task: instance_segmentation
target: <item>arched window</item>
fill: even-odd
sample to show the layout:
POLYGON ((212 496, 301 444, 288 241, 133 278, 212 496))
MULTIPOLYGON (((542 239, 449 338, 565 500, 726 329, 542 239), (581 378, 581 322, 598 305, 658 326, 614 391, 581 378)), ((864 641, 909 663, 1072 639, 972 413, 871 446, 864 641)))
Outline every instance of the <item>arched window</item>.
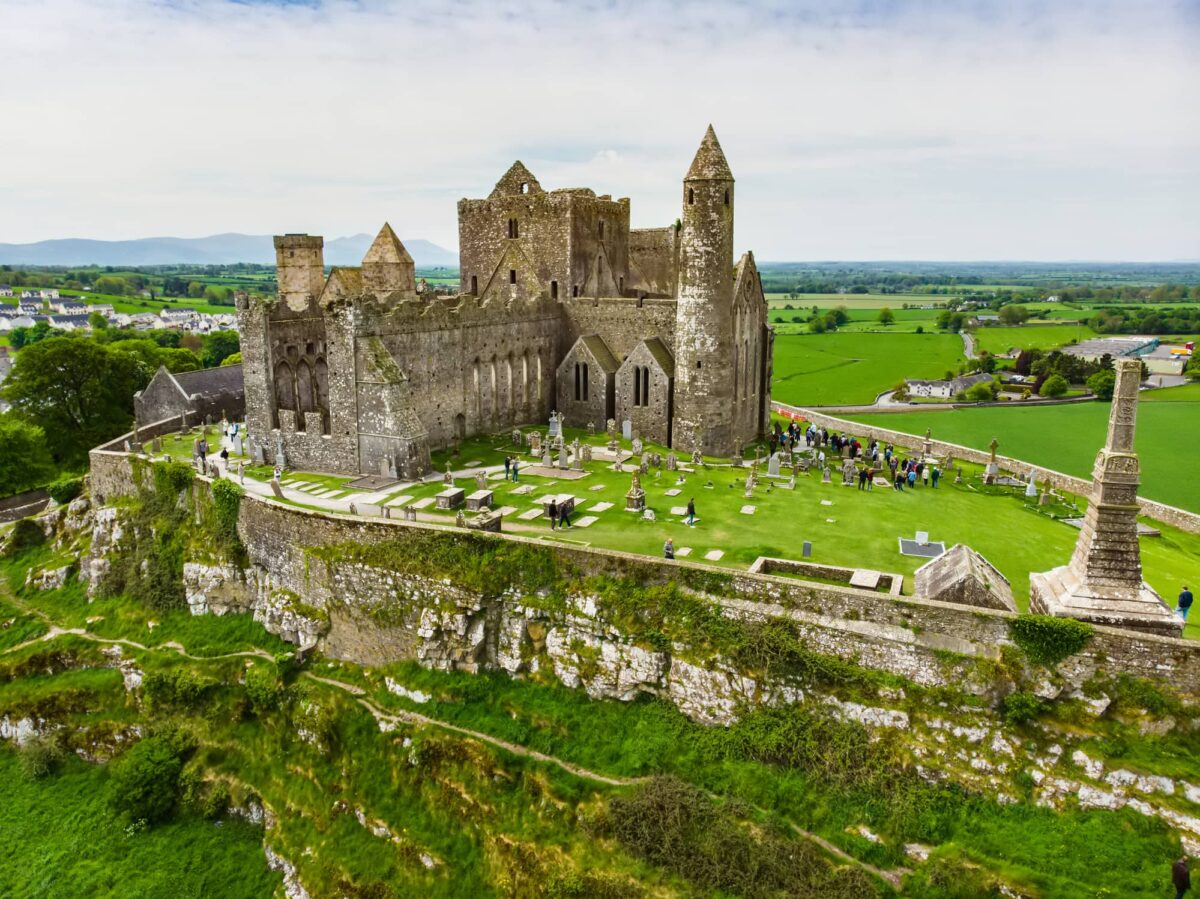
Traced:
POLYGON ((582 399, 586 401, 589 397, 589 367, 587 363, 582 363, 583 389, 583 394, 582 399))
POLYGON ((537 356, 536 365, 536 377, 537 399, 540 406, 543 399, 543 363, 540 351, 537 356))
POLYGON ((315 401, 312 374, 307 362, 302 359, 297 364, 296 372, 297 378, 297 410, 303 413, 315 410, 315 401))
POLYGON ((517 219, 508 219, 508 236, 511 240, 519 237, 519 224, 517 219))
POLYGON ((490 410, 492 418, 496 418, 498 410, 497 402, 498 386, 497 369, 495 356, 493 356, 490 362, 489 368, 490 372, 491 406, 490 410))
POLYGON ((322 429, 324 434, 331 433, 329 400, 328 367, 324 357, 318 357, 314 367, 314 377, 316 384, 316 394, 317 410, 322 413, 322 429))
POLYGON ((529 358, 528 351, 525 351, 522 356, 522 401, 523 405, 527 406, 530 400, 529 389, 529 358))
POLYGON ((650 405, 650 368, 647 366, 642 366, 637 369, 635 373, 640 384, 640 405, 645 407, 650 405))
POLYGON ((577 284, 572 286, 572 297, 578 297, 578 293, 579 289, 577 284))
POLYGON ((505 359, 506 384, 505 403, 505 409, 508 416, 513 412, 514 402, 514 398, 513 389, 514 385, 513 362, 511 352, 505 359))
POLYGON ((517 282, 517 273, 515 269, 510 269, 509 274, 509 281, 510 285, 515 285, 517 282))
POLYGON ((733 369, 734 379, 733 392, 734 398, 738 396, 739 383, 740 379, 740 359, 739 347, 735 339, 734 348, 734 362, 733 369))
POLYGON ((642 383, 640 374, 641 370, 640 367, 633 367, 634 389, 633 405, 636 407, 642 405, 641 388, 642 383))
POLYGON ((694 189, 689 187, 688 192, 688 205, 694 205, 694 189))
POLYGON ((619 294, 623 295, 624 291, 624 280, 623 276, 619 278, 618 284, 619 290, 619 294))
POLYGON ((554 280, 550 282, 550 296, 552 300, 558 300, 558 282, 554 280))
POLYGON ((470 292, 473 296, 478 294, 478 279, 476 275, 472 275, 470 281, 470 292))
POLYGON ((724 205, 729 207, 730 203, 730 193, 727 187, 724 192, 724 205))
POLYGON ((294 374, 290 365, 282 359, 276 366, 274 375, 276 395, 276 405, 279 410, 295 410, 294 374))
POLYGON ((581 363, 577 362, 574 365, 574 401, 580 401, 581 397, 581 363))
POLYGON ((481 405, 482 399, 481 380, 480 361, 477 357, 474 361, 472 370, 473 378, 473 393, 475 402, 477 419, 481 417, 481 405))

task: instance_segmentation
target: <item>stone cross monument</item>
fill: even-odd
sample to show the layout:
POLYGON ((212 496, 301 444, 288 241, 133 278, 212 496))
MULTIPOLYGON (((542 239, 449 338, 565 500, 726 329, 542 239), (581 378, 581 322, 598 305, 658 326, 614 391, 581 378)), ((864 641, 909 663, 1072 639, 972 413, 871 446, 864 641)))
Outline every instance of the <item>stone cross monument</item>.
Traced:
POLYGON ((1141 372, 1141 360, 1121 358, 1114 361, 1117 374, 1106 443, 1099 453, 1094 466, 1092 492, 1078 541, 1070 563, 1049 572, 1031 574, 1031 611, 1179 638, 1183 625, 1148 584, 1143 581, 1137 530, 1139 463, 1134 448, 1135 418, 1141 372))

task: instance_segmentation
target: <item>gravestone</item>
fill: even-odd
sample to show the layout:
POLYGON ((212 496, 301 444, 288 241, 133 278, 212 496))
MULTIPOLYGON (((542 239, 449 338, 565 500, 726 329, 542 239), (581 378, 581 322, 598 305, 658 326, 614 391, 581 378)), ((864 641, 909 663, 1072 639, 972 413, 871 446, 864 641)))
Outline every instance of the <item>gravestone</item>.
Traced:
POLYGON ((643 457, 639 464, 638 469, 639 473, 644 476, 648 474, 648 464, 646 460, 644 454, 643 457))
POLYGON ((609 418, 606 423, 606 431, 610 436, 615 437, 617 433, 617 423, 615 419, 609 418))
POLYGON ((244 449, 242 437, 240 433, 234 435, 232 438, 233 451, 235 455, 244 455, 244 449))
POLYGON ((476 490, 487 490, 487 474, 485 470, 481 469, 476 472, 475 476, 476 490))
POLYGON ((691 459, 693 466, 703 466, 703 459, 701 451, 698 447, 692 452, 691 459))
POLYGON ((802 558, 810 558, 812 554, 812 543, 809 541, 803 541, 802 546, 802 558))
POLYGON ((1036 498, 1038 494, 1035 478, 1035 473, 1031 470, 1025 492, 1025 496, 1028 498, 1036 498))
POLYGON ((584 444, 581 451, 582 455, 582 462, 592 462, 592 448, 591 444, 584 444))
POLYGON ((662 464, 662 460, 661 455, 657 452, 650 453, 650 465, 655 468, 661 468, 662 464))
POLYGON ((631 486, 626 495, 626 510, 640 512, 645 510, 645 492, 641 485, 639 475, 635 473, 633 476, 631 486))
POLYGON ((595 433, 595 426, 593 421, 589 421, 587 425, 587 432, 589 436, 593 436, 595 433))
POLYGON ((854 461, 850 458, 846 458, 843 463, 842 470, 843 486, 853 486, 857 471, 854 461))
POLYGON ((607 446, 607 450, 611 453, 619 453, 619 446, 616 438, 612 437, 608 442, 607 446))
POLYGON ((677 470, 678 464, 678 459, 673 451, 667 454, 666 461, 666 469, 669 471, 673 471, 677 470))
POLYGON ((632 440, 632 422, 629 420, 623 420, 621 424, 621 429, 622 437, 626 440, 632 440))
POLYGON ((281 468, 287 468, 286 457, 282 434, 276 433, 276 446, 275 465, 281 468))
POLYGON ((823 470, 822 482, 827 484, 831 483, 831 470, 827 465, 823 470))
POLYGON ((999 472, 997 456, 997 451, 999 444, 997 439, 993 438, 989 445, 990 457, 985 469, 985 475, 984 480, 986 484, 993 484, 999 472))
POLYGON ((132 446, 130 441, 127 439, 123 442, 124 452, 128 453, 132 452, 132 446))
POLYGON ((552 468, 552 462, 550 449, 547 445, 543 452, 541 463, 544 468, 552 468))
POLYGON ((481 488, 466 497, 466 508, 470 511, 478 512, 484 507, 491 507, 493 500, 493 491, 481 488))
POLYGON ((265 454, 262 445, 256 442, 253 448, 253 458, 255 464, 261 466, 265 464, 265 454))
POLYGON ((272 478, 270 484, 273 495, 278 499, 283 499, 284 497, 282 489, 278 481, 272 478))
POLYGON ((436 507, 441 510, 448 510, 455 509, 463 504, 465 497, 465 489, 456 487, 450 487, 437 494, 436 498, 436 507))
POLYGON ((920 566, 914 574, 914 593, 923 599, 956 604, 1016 612, 1017 608, 1008 580, 981 555, 962 544, 956 544, 937 558, 920 566))
POLYGON ((568 469, 568 455, 566 445, 560 445, 558 453, 558 468, 563 469, 568 469))
POLYGON ((450 461, 446 461, 445 471, 443 477, 443 483, 448 486, 453 486, 454 482, 450 461))
POLYGON ((956 484, 963 484, 962 467, 955 468, 956 474, 954 482, 956 484))
POLYGON ((537 456, 541 454, 541 437, 540 433, 535 431, 531 434, 529 443, 530 445, 530 451, 532 455, 537 456))
POLYGON ((643 454, 643 443, 639 436, 632 439, 632 454, 636 456, 643 454))
POLYGON ((768 461, 768 469, 767 473, 769 477, 780 477, 781 458, 780 453, 777 452, 772 454, 768 461))
POLYGON ((465 515, 462 509, 459 509, 456 514, 455 522, 457 527, 465 527, 466 523, 465 515))
POLYGON ((558 436, 561 432, 561 418, 556 412, 552 412, 549 419, 548 435, 551 437, 558 436))
POLYGON ((151 451, 156 454, 162 452, 162 443, 160 437, 156 436, 151 440, 151 451))
POLYGON ((513 429, 511 437, 513 446, 520 447, 523 445, 523 436, 520 429, 513 429))

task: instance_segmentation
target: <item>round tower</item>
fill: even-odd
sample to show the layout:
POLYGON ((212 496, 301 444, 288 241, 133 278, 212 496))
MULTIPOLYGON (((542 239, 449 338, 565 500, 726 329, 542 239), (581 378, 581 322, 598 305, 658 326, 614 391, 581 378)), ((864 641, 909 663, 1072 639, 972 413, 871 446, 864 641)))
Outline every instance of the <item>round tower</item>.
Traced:
POLYGON ((706 454, 730 455, 736 452, 733 424, 734 419, 733 258, 733 223, 734 179, 711 124, 684 179, 675 337, 675 374, 672 446, 689 451, 700 449, 706 454))

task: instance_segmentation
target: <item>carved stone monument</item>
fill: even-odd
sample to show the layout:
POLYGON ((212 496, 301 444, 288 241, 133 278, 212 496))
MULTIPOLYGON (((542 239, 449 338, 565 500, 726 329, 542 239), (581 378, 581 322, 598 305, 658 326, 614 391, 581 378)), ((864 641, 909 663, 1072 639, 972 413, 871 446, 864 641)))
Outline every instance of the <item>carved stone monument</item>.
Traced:
POLYGON ((476 490, 487 491, 487 472, 483 469, 478 469, 475 475, 476 490))
POLYGON ((675 471, 678 467, 678 459, 673 451, 667 454, 666 461, 666 469, 669 471, 675 471))
POLYGON ((454 482, 451 467, 451 463, 447 460, 445 468, 445 472, 443 476, 443 483, 449 486, 453 486, 454 482))
POLYGON ((615 419, 609 418, 606 423, 606 431, 610 437, 615 437, 617 433, 617 423, 615 419))
POLYGON ((640 477, 636 472, 632 478, 631 487, 626 495, 626 510, 641 512, 645 509, 645 492, 640 483, 640 477))
POLYGON ((848 458, 843 460, 842 471, 842 482, 843 486, 853 486, 857 473, 856 465, 852 459, 848 458))
POLYGON ((533 432, 530 437, 530 451, 532 455, 537 456, 541 455, 541 436, 539 432, 533 432))
POLYGON ((1139 463, 1134 447, 1136 410, 1142 363, 1137 359, 1120 358, 1114 361, 1117 375, 1106 442, 1095 462, 1091 497, 1076 547, 1069 564, 1047 572, 1030 574, 1030 611, 1174 637, 1181 636, 1183 623, 1143 579, 1137 530, 1139 463))
POLYGON ((643 444, 640 437, 634 437, 632 440, 632 454, 639 457, 643 452, 643 444))
POLYGON ((781 459, 781 454, 777 452, 770 456, 768 463, 768 468, 767 473, 768 477, 780 477, 781 459))
POLYGON ((999 472, 999 468, 997 458, 997 451, 999 444, 997 439, 993 438, 989 445, 990 454, 990 458, 985 470, 984 480, 986 484, 993 484, 999 472))

